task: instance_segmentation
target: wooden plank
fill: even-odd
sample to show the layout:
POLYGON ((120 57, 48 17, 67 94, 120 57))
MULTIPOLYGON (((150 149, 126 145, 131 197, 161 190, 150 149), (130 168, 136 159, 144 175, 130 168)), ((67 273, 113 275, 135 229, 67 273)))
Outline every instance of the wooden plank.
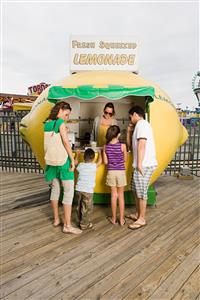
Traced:
MULTIPOLYGON (((159 251, 155 250, 156 244, 160 243, 159 236, 148 244, 148 246, 141 243, 134 246, 131 254, 130 250, 125 248, 123 255, 125 259, 120 261, 121 252, 117 257, 114 255, 107 264, 101 265, 101 272, 97 273, 93 268, 88 274, 69 286, 66 286, 63 290, 52 297, 52 299, 59 299, 63 298, 72 299, 70 298, 79 299, 85 299, 81 297, 85 293, 86 299, 91 297, 105 299, 122 299, 128 289, 134 285, 138 280, 142 280, 143 273, 147 272, 151 272, 151 269, 156 267, 159 262, 165 259, 165 255, 169 255, 168 250, 173 244, 173 239, 171 240, 163 241, 163 245, 167 245, 165 247, 161 247, 159 251), (96 285, 95 289, 91 293, 87 293, 87 290, 95 283, 96 285), (112 279, 117 277, 117 282, 112 279), (133 274, 135 278, 130 278, 133 274), (103 280, 102 286, 99 284, 103 280), (128 283, 126 280, 128 274, 128 283), (122 279, 125 275, 125 280, 122 279), (108 291, 105 295, 106 289, 108 291)), ((177 244, 175 242, 174 248, 180 247, 181 243, 177 244)), ((183 233, 184 237, 187 240, 187 234, 183 233)), ((81 271, 84 272, 86 267, 81 271)), ((58 281, 62 284, 62 280, 58 281)))
POLYGON ((15 182, 8 182, 4 184, 5 183, 2 183, 2 187, 3 187, 1 192, 1 196, 8 198, 7 195, 14 196, 11 194, 17 190, 23 190, 24 187, 28 187, 32 186, 33 187, 37 187, 38 184, 40 184, 44 187, 47 187, 48 185, 48 184, 44 179, 40 178, 30 178, 28 177, 27 179, 23 178, 20 178, 20 180, 16 180, 15 182))
POLYGON ((23 189, 23 187, 31 187, 29 186, 37 187, 38 184, 45 186, 43 187, 48 186, 48 183, 45 181, 44 176, 39 176, 36 174, 17 174, 13 176, 15 177, 11 177, 11 180, 5 178, 5 182, 4 180, 1 181, 2 185, 2 189, 1 194, 5 196, 10 193, 11 194, 11 198, 16 195, 12 195, 12 192, 16 190, 19 190, 19 188, 23 189))
MULTIPOLYGON (((147 213, 148 226, 140 231, 134 232, 118 226, 111 226, 105 219, 105 215, 110 211, 109 207, 98 207, 94 213, 95 229, 84 233, 80 237, 61 234, 60 228, 52 228, 49 223, 51 214, 49 206, 45 205, 39 208, 20 208, 15 211, 10 209, 2 215, 5 222, 5 229, 3 237, 6 241, 7 253, 3 256, 5 260, 3 277, 5 299, 23 299, 27 297, 34 299, 61 299, 79 299, 90 300, 84 297, 91 295, 91 299, 96 299, 99 295, 98 291, 103 291, 101 296, 114 295, 116 300, 118 295, 125 297, 131 296, 143 282, 149 288, 148 284, 153 283, 153 288, 149 290, 148 297, 154 293, 173 273, 185 260, 185 253, 190 254, 195 250, 199 242, 198 238, 197 223, 198 191, 196 187, 199 181, 195 180, 186 184, 174 178, 160 178, 158 186, 158 208, 148 208, 147 213), (12 249, 13 243, 20 241, 21 245, 14 245, 17 247, 12 249), (20 231, 21 240, 17 235, 20 231), (192 220, 188 226, 188 219, 192 220), (31 230, 36 233, 31 234, 31 230), (105 293, 110 290, 110 294, 105 293), (90 292, 94 289, 95 293, 90 292), (119 289, 119 293, 115 292, 119 289)), ((191 284, 195 285, 196 268, 187 276, 183 276, 182 281, 176 286, 174 297, 187 297, 188 294, 182 294, 182 287, 188 288, 191 284)), ((23 195, 29 195, 26 189, 21 193, 19 189, 16 194, 23 195)), ((15 200, 14 196, 8 201, 11 208, 15 200)), ((37 190, 37 185, 31 183, 33 191, 37 190)), ((133 212, 132 207, 128 207, 127 211, 133 212)), ((196 291, 193 297, 199 298, 196 291)), ((34 178, 35 174, 25 174, 30 175, 34 178)), ((10 181, 14 180, 11 175, 10 181)))
MULTIPOLYGON (((15 252, 16 254, 16 250, 23 247, 23 248, 31 242, 32 243, 33 239, 36 243, 40 238, 41 240, 41 236, 39 235, 43 235, 46 234, 48 223, 46 227, 40 228, 34 232, 31 232, 33 231, 21 235, 16 238, 11 239, 5 242, 4 242, 2 251, 1 255, 4 255, 9 250, 11 250, 11 252, 15 252)), ((185 204, 185 209, 188 210, 189 203, 187 201, 185 204)), ((179 210, 181 211, 185 210, 183 204, 180 208, 179 206, 179 210)), ((178 210, 177 209, 172 211, 174 212, 172 213, 177 214, 178 210)), ((160 218, 163 219, 162 215, 160 218)), ((47 236, 49 233, 48 231, 47 236)), ((11 253, 10 254, 11 256, 11 253)))
POLYGON ((199 265, 199 261, 200 245, 194 249, 192 253, 189 254, 182 263, 182 264, 178 266, 170 276, 165 280, 163 284, 161 284, 158 288, 149 298, 149 300, 158 299, 170 299, 174 297, 174 296, 180 288, 191 275, 198 266, 199 265))
MULTIPOLYGON (((137 300, 145 300, 149 298, 153 293, 166 279, 181 263, 189 253, 191 253, 200 243, 200 239, 199 235, 198 230, 189 237, 189 238, 184 241, 182 239, 182 245, 175 252, 174 247, 170 254, 163 263, 162 263, 154 270, 150 272, 149 276, 145 277, 144 278, 139 285, 135 286, 135 281, 134 285, 126 295, 123 299, 126 300, 132 299, 137 300)), ((176 300, 182 299, 181 297, 176 300)))
POLYGON ((52 222, 51 213, 48 214, 42 214, 39 216, 35 215, 31 215, 31 219, 30 216, 20 224, 18 224, 16 228, 12 229, 12 228, 5 230, 5 228, 2 229, 3 235, 1 239, 2 245, 3 247, 5 242, 11 239, 17 239, 19 235, 19 231, 21 235, 30 232, 33 230, 34 227, 34 230, 38 230, 38 229, 50 224, 52 222))
MULTIPOLYGON (((12 257, 13 256, 9 254, 8 258, 9 256, 9 259, 15 259, 12 257)), ((21 254, 21 252, 24 256, 25 252, 24 254, 22 249, 22 252, 20 249, 19 253, 21 254)), ((30 247, 30 252, 32 250, 33 252, 34 248, 31 249, 30 247)), ((51 240, 47 240, 47 243, 51 242, 49 241, 51 240)), ((43 243, 42 244, 43 246, 43 243)), ((37 249, 37 248, 36 247, 36 249, 37 249)), ((16 255, 16 252, 15 253, 16 255)), ((27 251, 27 253, 28 253, 28 252, 27 251)))
POLYGON ((1 219, 3 223, 8 224, 6 223, 13 224, 13 219, 21 219, 25 217, 23 216, 27 216, 26 215, 34 213, 35 211, 39 211, 38 212, 42 209, 41 206, 37 206, 39 207, 29 207, 18 209, 13 209, 0 214, 1 215, 1 219))
MULTIPOLYGON (((7 252, 2 258, 5 262, 15 259, 20 256, 23 256, 30 251, 32 251, 37 248, 45 245, 45 242, 48 243, 53 239, 54 241, 55 237, 54 238, 52 234, 50 234, 48 226, 46 226, 46 231, 47 232, 43 231, 43 235, 40 238, 36 236, 36 240, 32 240, 30 233, 29 236, 29 240, 30 244, 27 243, 26 240, 22 239, 23 242, 20 246, 18 243, 18 239, 13 239, 9 241, 11 249, 7 248, 9 251, 9 256, 7 252), (45 232, 48 235, 44 236, 45 232), (27 246, 24 245, 25 242, 27 246), (41 238, 41 242, 40 244, 40 240, 41 238), (17 243, 17 245, 13 244, 17 243)), ((150 220, 149 225, 151 224, 153 225, 152 230, 157 227, 156 222, 157 221, 161 220, 162 222, 165 220, 166 216, 164 218, 161 214, 161 216, 154 219, 150 220)), ((184 206, 179 208, 168 213, 170 217, 173 221, 175 215, 183 210, 184 206)), ((187 206, 185 206, 186 211, 187 210, 187 206)), ((186 205, 189 205, 187 201, 186 205)), ((26 237, 26 235, 23 236, 26 237)))
POLYGON ((198 296, 199 298, 200 292, 200 267, 198 266, 191 275, 188 279, 183 285, 173 298, 173 300, 186 300, 188 299, 193 300, 197 299, 198 296))
MULTIPOLYGON (((97 279, 95 284, 87 288, 84 293, 80 293, 81 296, 75 299, 87 299, 98 298, 99 295, 104 298, 103 296, 106 292, 110 291, 110 293, 119 281, 123 285, 119 288, 123 290, 123 296, 121 293, 119 299, 138 299, 142 300, 147 298, 145 292, 153 288, 156 284, 155 282, 145 283, 144 279, 147 273, 151 273, 155 268, 155 273, 158 268, 157 266, 162 260, 169 261, 171 257, 175 257, 176 256, 167 251, 167 245, 166 248, 162 247, 158 254, 156 253, 155 248, 152 256, 150 252, 144 251, 147 249, 142 249, 139 255, 134 256, 129 260, 125 264, 121 265, 107 276, 101 280, 97 279), (142 291, 139 288, 138 293, 133 293, 135 287, 139 281, 141 281, 142 291), (130 286, 131 290, 125 298, 124 297, 128 291, 126 282, 130 278, 130 286), (142 257, 142 253, 147 258, 141 266, 142 257), (117 281, 113 280, 113 278, 117 278, 117 281), (137 298, 138 294, 140 296, 137 298)), ((185 241, 184 246, 182 252, 177 244, 174 248, 174 250, 178 248, 177 253, 184 253, 184 249, 191 251, 191 244, 193 241, 195 242, 192 249, 199 243, 199 239, 198 232, 195 232, 194 237, 192 237, 188 240, 185 234, 185 241)), ((112 294, 106 295, 105 298, 110 299, 115 298, 118 293, 116 292, 112 294)), ((176 262, 181 263, 177 259, 176 257, 176 262)), ((150 248, 153 246, 155 247, 155 245, 151 245, 150 248)))
MULTIPOLYGON (((66 243, 66 239, 67 239, 68 243, 70 239, 73 239, 73 236, 67 236, 63 234, 62 233, 62 238, 57 239, 55 238, 51 243, 47 243, 47 245, 43 247, 27 253, 25 256, 20 256, 19 258, 4 264, 3 267, 4 273, 10 271, 12 271, 14 267, 16 271, 22 272, 24 266, 25 268, 30 266, 30 257, 33 264, 37 264, 38 262, 38 257, 43 258, 43 262, 46 257, 48 257, 48 262, 50 259, 50 251, 56 249, 56 252, 59 252, 59 247, 66 243), (44 257, 41 256, 43 255, 44 257)), ((87 236, 87 240, 90 246, 90 239, 101 236, 101 235, 104 231, 105 235, 108 230, 110 233, 110 228, 108 228, 107 223, 104 219, 102 221, 102 215, 100 211, 97 212, 99 213, 95 215, 94 222, 95 220, 94 230, 87 232, 79 237, 79 241, 83 244, 85 239, 85 235, 87 236)), ((65 246, 65 250, 67 246, 68 251, 76 245, 78 239, 74 239, 74 244, 72 241, 65 246)), ((55 235, 58 230, 58 228, 54 229, 55 235)), ((54 258, 52 254, 52 259, 56 258, 55 257, 54 258)))
MULTIPOLYGON (((53 272, 47 272, 47 274, 40 277, 39 284, 37 279, 26 286, 21 288, 20 291, 13 292, 13 296, 18 297, 26 297, 31 295, 33 297, 38 297, 37 293, 38 289, 42 291, 48 281, 48 291, 47 289, 43 291, 42 298, 47 299, 51 294, 53 297, 53 290, 56 288, 57 291, 61 289, 67 288, 67 292, 70 291, 72 292, 73 288, 69 290, 69 287, 75 286, 77 291, 80 284, 80 282, 76 283, 81 277, 88 275, 93 282, 94 278, 94 272, 100 276, 102 276, 102 274, 98 272, 100 265, 103 273, 110 271, 110 260, 114 265, 124 263, 129 258, 133 256, 132 251, 136 253, 143 247, 149 245, 160 233, 156 232, 150 235, 145 238, 141 238, 141 234, 139 234, 138 239, 134 238, 130 239, 132 235, 132 231, 127 231, 127 234, 124 238, 120 238, 120 248, 118 247, 119 243, 119 239, 109 247, 105 249, 100 253, 93 253, 95 254, 99 254, 92 258, 87 262, 87 266, 85 263, 79 267, 75 271, 73 263, 73 269, 71 269, 71 264, 70 262, 63 264, 58 268, 53 267, 53 272), (52 275, 58 279, 59 279, 59 286, 55 286, 56 282, 52 279, 52 275), (65 272, 67 270, 71 271, 70 277, 69 279, 65 272), (121 249, 126 250, 126 256, 121 249)), ((169 233, 169 229, 163 226, 160 230, 171 236, 169 233)), ((173 226, 171 229, 177 234, 176 227, 173 226)), ((186 220, 182 218, 182 222, 187 223, 186 220)), ((147 227, 147 231, 151 232, 151 229, 147 227)), ((145 231, 143 231, 143 235, 146 236, 145 231)), ((9 288, 10 288, 14 285, 12 284, 9 288)), ((177 226, 181 226, 178 223, 177 226)))
MULTIPOLYGON (((64 261, 68 265, 66 266, 68 270, 73 270, 75 265, 79 265, 83 264, 85 259, 92 257, 95 246, 97 247, 99 251, 104 251, 105 244, 109 245, 113 241, 108 239, 105 241, 103 235, 100 239, 96 239, 95 240, 93 236, 91 240, 88 236, 89 243, 84 241, 85 239, 84 234, 80 237, 74 237, 74 244, 72 243, 66 244, 66 240, 63 244, 63 246, 61 249, 57 248, 55 243, 54 247, 56 252, 52 255, 52 251, 49 258, 48 256, 45 255, 44 258, 48 257, 48 262, 47 260, 45 265, 42 260, 37 260, 37 266, 39 261, 39 265, 36 269, 36 272, 27 272, 24 276, 20 274, 20 278, 16 278, 13 280, 2 286, 2 290, 4 294, 9 293, 13 290, 17 289, 19 285, 23 287, 25 283, 28 283, 34 280, 38 280, 39 276, 49 273, 53 267, 55 270, 58 266, 62 266, 64 261), (50 257, 53 259, 50 265, 49 261, 50 257), (81 242, 81 252, 79 246, 81 242), (58 254, 60 250, 60 256, 58 254), (101 241, 101 243, 98 242, 101 241)), ((107 223, 105 227, 105 220, 103 225, 101 221, 101 226, 104 225, 103 227, 98 229, 97 236, 101 231, 109 236, 112 229, 107 223)), ((85 235, 90 235, 93 233, 90 231, 85 233, 85 235)))

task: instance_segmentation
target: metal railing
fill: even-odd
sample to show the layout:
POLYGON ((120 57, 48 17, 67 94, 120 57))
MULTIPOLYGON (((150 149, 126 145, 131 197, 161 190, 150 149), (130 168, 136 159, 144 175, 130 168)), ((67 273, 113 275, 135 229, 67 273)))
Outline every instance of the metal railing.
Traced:
POLYGON ((15 172, 39 173, 43 173, 43 169, 41 168, 29 146, 24 142, 19 134, 19 125, 21 120, 29 111, 0 111, 0 152, 1 158, 0 167, 2 171, 15 172))
POLYGON ((186 128, 188 132, 188 138, 184 145, 181 146, 176 152, 174 157, 168 166, 165 170, 165 173, 170 175, 174 175, 175 173, 179 173, 182 167, 186 166, 190 168, 192 174, 196 176, 200 176, 200 118, 191 118, 189 119, 183 119, 182 122, 183 124, 186 128))
MULTIPOLYGON (((43 169, 41 168, 29 146, 22 140, 19 134, 19 125, 21 120, 29 111, 0 111, 0 153, 1 157, 0 168, 5 171, 12 172, 20 172, 43 173, 43 169)), ((166 174, 173 175, 178 172, 180 172, 181 166, 188 166, 191 170, 192 174, 196 176, 200 176, 200 118, 193 118, 188 120, 184 119, 184 125, 187 129, 189 137, 185 144, 178 149, 174 157, 170 163, 164 171, 166 174)))

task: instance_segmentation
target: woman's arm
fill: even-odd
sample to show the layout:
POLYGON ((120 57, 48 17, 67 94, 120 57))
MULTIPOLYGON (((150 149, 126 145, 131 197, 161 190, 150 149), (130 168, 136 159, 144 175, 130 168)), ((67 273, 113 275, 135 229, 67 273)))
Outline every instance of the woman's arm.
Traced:
POLYGON ((99 118, 97 116, 94 120, 91 134, 90 139, 90 141, 97 141, 97 138, 95 133, 98 121, 99 118))
POLYGON ((103 158, 104 164, 108 165, 106 164, 108 164, 107 154, 106 156, 105 148, 105 144, 103 147, 103 158))
POLYGON ((59 128, 59 130, 62 140, 64 146, 71 160, 71 165, 72 165, 71 169, 74 169, 74 165, 75 165, 74 161, 74 157, 72 151, 71 146, 69 142, 68 136, 67 135, 67 131, 64 123, 62 123, 59 128))
POLYGON ((127 154, 126 145, 124 144, 122 144, 121 147, 123 154, 124 158, 124 162, 128 161, 127 160, 127 154))
POLYGON ((77 150, 76 153, 74 161, 75 161, 75 166, 77 166, 79 162, 78 162, 80 155, 81 151, 80 153, 80 150, 77 150))

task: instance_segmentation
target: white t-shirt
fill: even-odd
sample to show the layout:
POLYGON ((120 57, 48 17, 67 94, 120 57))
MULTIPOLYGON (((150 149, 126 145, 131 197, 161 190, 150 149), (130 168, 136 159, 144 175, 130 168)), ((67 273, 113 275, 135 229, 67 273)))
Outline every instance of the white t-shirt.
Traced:
POLYGON ((78 191, 82 192, 93 193, 94 191, 96 175, 96 170, 97 168, 96 163, 87 163, 81 162, 83 163, 79 163, 79 164, 77 167, 78 174, 78 178, 75 190, 78 191))
POLYGON ((157 166, 156 154, 154 141, 152 129, 150 124, 146 120, 140 119, 136 124, 133 134, 132 139, 133 153, 134 157, 133 166, 134 168, 137 167, 137 153, 138 139, 142 138, 146 138, 146 143, 144 159, 143 158, 142 165, 144 167, 157 166))

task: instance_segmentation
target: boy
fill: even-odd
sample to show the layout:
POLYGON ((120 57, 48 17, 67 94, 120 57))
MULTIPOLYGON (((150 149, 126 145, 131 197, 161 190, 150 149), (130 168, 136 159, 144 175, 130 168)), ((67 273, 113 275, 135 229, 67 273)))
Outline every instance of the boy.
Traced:
MULTIPOLYGON (((77 214, 80 228, 84 230, 85 229, 91 228, 94 226, 91 222, 91 214, 93 210, 93 195, 95 184, 96 173, 96 169, 101 165, 102 161, 101 150, 99 153, 99 157, 97 163, 94 163, 95 153, 92 148, 88 148, 84 153, 84 162, 79 163, 76 169, 77 169, 78 173, 78 178, 75 190, 75 196, 78 203, 77 210, 77 214)), ((79 160, 77 160, 80 153, 81 152, 77 152, 77 158, 75 163, 77 164, 79 160)))

